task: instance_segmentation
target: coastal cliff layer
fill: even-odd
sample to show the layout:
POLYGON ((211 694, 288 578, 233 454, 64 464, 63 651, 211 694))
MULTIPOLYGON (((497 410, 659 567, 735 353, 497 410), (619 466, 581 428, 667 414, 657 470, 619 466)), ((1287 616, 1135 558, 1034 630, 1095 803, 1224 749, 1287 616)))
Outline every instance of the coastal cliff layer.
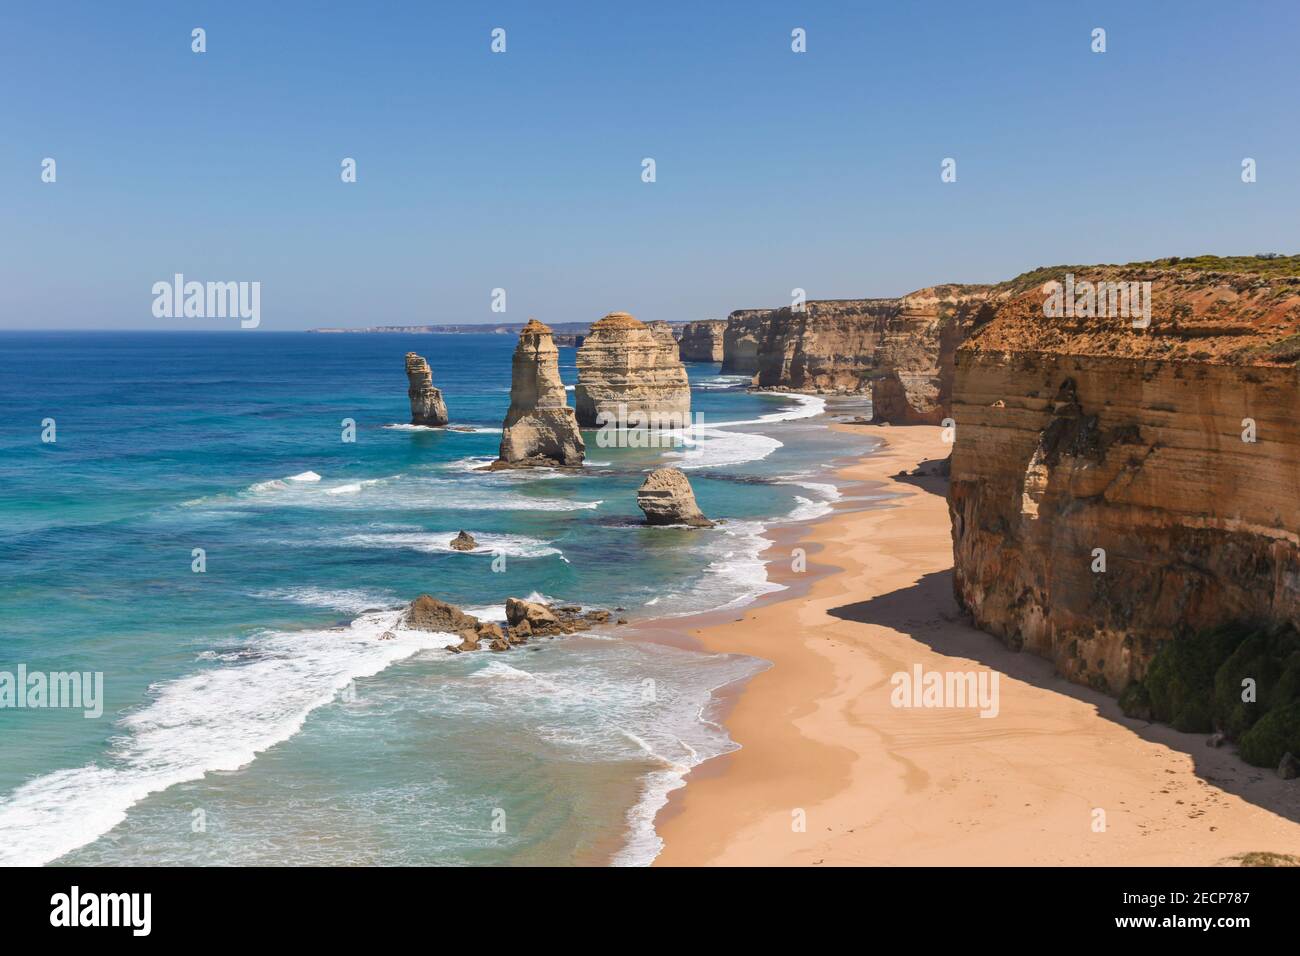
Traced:
POLYGON ((614 422, 638 421, 653 428, 657 422, 684 423, 690 414, 690 385, 671 328, 665 323, 658 323, 656 328, 646 325, 627 313, 614 312, 594 323, 577 354, 578 382, 575 388, 575 407, 578 424, 587 427, 598 427, 602 420, 614 422))
POLYGON ((926 288, 898 298, 810 301, 800 309, 789 307, 764 312, 752 311, 733 313, 724 332, 723 372, 754 375, 755 386, 782 390, 871 395, 876 420, 900 424, 937 424, 949 414, 956 348, 986 313, 986 305, 998 292, 990 286, 948 284, 926 288))
POLYGON ((1178 265, 1176 261, 1128 267, 1069 267, 1038 271, 1007 284, 971 337, 957 349, 952 415, 956 422, 950 494, 956 598, 977 625, 1015 646, 1046 656, 1070 679, 1117 694, 1141 678, 1163 643, 1238 620, 1300 624, 1300 277, 1266 271, 1220 272, 1178 265), (1062 282, 1149 283, 1149 325, 1138 315, 1044 314, 1053 281, 1062 282))
POLYGON ((865 388, 875 367, 882 320, 897 308, 897 299, 863 299, 807 302, 800 308, 786 307, 774 310, 754 321, 757 348, 754 384, 758 387, 831 392, 855 392, 865 388))
POLYGON ((752 375, 758 371, 759 342, 762 336, 763 320, 773 310, 765 309, 746 309, 730 312, 723 332, 724 354, 721 374, 752 375))
POLYGON ((407 352, 405 358, 405 368, 408 379, 408 396, 411 413, 411 424, 426 426, 442 426, 448 423, 448 413, 441 391, 432 385, 432 372, 426 359, 413 352, 407 352))
POLYGON ((942 285, 919 290, 897 300, 897 307, 880 318, 870 388, 874 420, 894 424, 939 424, 950 415, 956 367, 956 350, 980 322, 988 320, 992 314, 990 303, 997 301, 999 289, 970 285, 942 285))
POLYGON ((708 320, 686 323, 680 327, 679 350, 682 361, 703 362, 721 362, 724 358, 724 336, 727 323, 723 320, 708 320))
POLYGON ((578 466, 585 458, 585 448, 572 408, 567 407, 566 392, 559 374, 558 353, 549 327, 531 319, 522 330, 512 360, 511 402, 504 422, 498 460, 492 468, 542 466, 578 466))

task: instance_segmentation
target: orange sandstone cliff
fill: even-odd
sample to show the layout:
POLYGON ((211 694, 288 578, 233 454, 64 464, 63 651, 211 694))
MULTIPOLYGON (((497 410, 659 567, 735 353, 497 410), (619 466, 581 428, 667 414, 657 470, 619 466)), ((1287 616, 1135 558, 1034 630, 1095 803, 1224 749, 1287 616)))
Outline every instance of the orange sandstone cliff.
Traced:
POLYGON ((955 429, 950 492, 956 597, 978 625, 1010 643, 1048 657, 1067 678, 1115 693, 1142 676, 1159 645, 1189 633, 1239 620, 1300 623, 1300 260, 1267 258, 1203 259, 1119 266, 1063 267, 1032 272, 1000 287, 969 338, 957 349, 952 407, 955 429), (1124 316, 1045 315, 1050 281, 1064 282, 1068 272, 1076 281, 1150 282, 1150 322, 1124 316))
POLYGON ((898 298, 810 301, 800 309, 786 307, 765 312, 751 309, 731 314, 724 335, 723 372, 754 374, 754 385, 768 389, 844 394, 870 394, 877 420, 901 424, 941 422, 949 413, 956 348, 976 324, 991 293, 990 287, 948 284, 924 289, 898 298))

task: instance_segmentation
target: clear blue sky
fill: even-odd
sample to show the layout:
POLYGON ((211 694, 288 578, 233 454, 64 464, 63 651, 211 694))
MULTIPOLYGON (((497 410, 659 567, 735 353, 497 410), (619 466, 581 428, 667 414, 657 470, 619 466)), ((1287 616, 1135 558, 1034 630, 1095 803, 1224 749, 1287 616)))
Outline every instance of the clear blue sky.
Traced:
POLYGON ((940 281, 994 281, 1043 264, 1300 250, 1300 4, 1293 2, 777 3, 91 2, 5 3, 0 21, 0 328, 234 328, 230 320, 153 319, 151 285, 181 271, 188 279, 261 281, 263 329, 445 322, 591 320, 618 308, 647 320, 721 317, 734 308, 783 304, 797 285, 815 299, 897 294, 940 281), (489 312, 491 288, 507 288, 508 313, 489 312), (340 182, 342 157, 357 159, 359 183, 340 182), (507 29, 507 54, 489 52, 490 30, 507 29), (1258 183, 1240 182, 1242 157, 1258 160, 1258 183), (792 28, 807 28, 808 53, 790 52, 792 28), (209 51, 192 54, 190 30, 205 27, 209 51), (939 181, 942 158, 957 159, 957 183, 939 181), (1090 52, 1092 28, 1107 29, 1107 53, 1090 52), (56 158, 58 183, 41 183, 40 162, 56 158), (641 182, 641 158, 657 160, 657 183, 641 182))

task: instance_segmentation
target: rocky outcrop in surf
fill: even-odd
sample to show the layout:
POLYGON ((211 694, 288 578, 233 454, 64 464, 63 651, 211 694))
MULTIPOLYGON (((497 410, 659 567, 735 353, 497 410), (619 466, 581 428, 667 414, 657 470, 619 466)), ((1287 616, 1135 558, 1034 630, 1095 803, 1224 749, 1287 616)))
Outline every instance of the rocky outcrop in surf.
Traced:
POLYGON ((448 423, 448 413, 441 391, 432 385, 432 373, 426 359, 413 352, 407 352, 405 366, 408 379, 408 394, 411 412, 411 424, 426 426, 442 426, 448 423))
POLYGON ((682 361, 699 362, 722 362, 724 358, 724 336, 727 325, 726 320, 707 320, 686 323, 680 328, 679 353, 682 361))
POLYGON ((477 546, 477 542, 468 532, 461 530, 454 539, 450 541, 449 546, 453 549, 459 551, 473 551, 477 546))
POLYGON ((646 523, 652 525, 685 525, 693 527, 713 527, 714 523, 705 517, 698 506, 690 483, 684 472, 675 468, 660 468, 650 473, 637 491, 637 505, 645 515, 646 523))
POLYGON ((595 322, 577 354, 578 380, 575 391, 576 420, 584 427, 598 427, 605 421, 629 424, 635 427, 682 427, 689 419, 691 398, 688 379, 669 326, 663 322, 658 332, 626 313, 614 312, 595 322))
MULTIPOLYGON (((499 623, 482 621, 458 607, 427 594, 420 594, 407 608, 400 620, 400 627, 427 632, 454 634, 460 638, 460 644, 446 646, 446 650, 453 653, 477 651, 485 644, 490 651, 507 651, 534 638, 550 638, 578 633, 609 622, 610 612, 598 609, 585 610, 575 605, 554 605, 512 597, 507 599, 505 607, 508 624, 504 629, 499 623)), ((391 639, 394 635, 389 631, 380 639, 391 639)))
POLYGON ((402 618, 402 625, 412 629, 431 632, 457 633, 464 630, 474 630, 479 623, 477 618, 464 612, 458 607, 426 594, 420 594, 408 607, 402 618))
POLYGON ((512 360, 511 404, 504 422, 498 460, 490 468, 547 467, 575 467, 581 465, 585 455, 585 448, 572 407, 567 407, 566 392, 559 374, 558 353, 549 328, 533 318, 522 330, 512 360))
POLYGON ((956 422, 950 492, 956 598, 977 624, 1009 643, 1052 659, 1063 676, 1116 694, 1144 677, 1161 647, 1237 621, 1300 626, 1300 263, 1246 260, 1167 260, 1124 267, 1066 267, 1038 270, 1008 284, 987 318, 957 351, 952 416, 956 422), (1109 292, 1123 284, 1126 306, 1140 298, 1144 282, 1149 316, 1116 314, 1109 292), (1058 314, 1051 301, 1068 277, 1078 300, 1058 314))

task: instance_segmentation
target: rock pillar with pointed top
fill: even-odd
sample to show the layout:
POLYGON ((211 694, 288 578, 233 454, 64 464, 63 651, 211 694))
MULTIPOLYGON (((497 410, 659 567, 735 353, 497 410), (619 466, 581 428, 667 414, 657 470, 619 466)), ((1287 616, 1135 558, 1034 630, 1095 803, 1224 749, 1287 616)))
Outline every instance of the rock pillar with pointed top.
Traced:
POLYGON ((558 353, 550 328, 531 318, 522 331, 512 359, 511 404, 504 422, 498 460, 491 468, 580 466, 585 456, 585 448, 572 408, 567 406, 565 389, 559 374, 558 353))
POLYGON ((411 410, 411 424, 427 426, 442 426, 448 423, 448 412, 440 390, 432 385, 432 373, 426 359, 413 352, 407 352, 406 357, 406 372, 408 379, 408 394, 411 410))

